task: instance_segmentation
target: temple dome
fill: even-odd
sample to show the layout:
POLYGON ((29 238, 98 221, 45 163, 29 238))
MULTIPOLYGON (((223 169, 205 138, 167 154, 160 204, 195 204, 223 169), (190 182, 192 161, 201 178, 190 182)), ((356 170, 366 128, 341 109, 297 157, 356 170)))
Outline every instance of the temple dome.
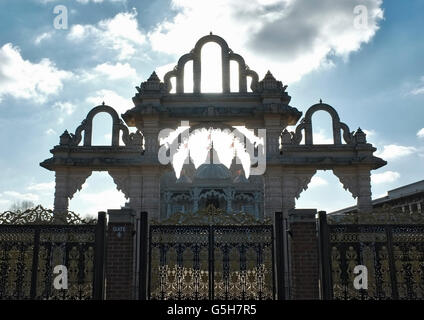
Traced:
POLYGON ((198 179, 227 179, 231 178, 231 174, 229 170, 222 164, 203 164, 197 169, 195 177, 198 179))

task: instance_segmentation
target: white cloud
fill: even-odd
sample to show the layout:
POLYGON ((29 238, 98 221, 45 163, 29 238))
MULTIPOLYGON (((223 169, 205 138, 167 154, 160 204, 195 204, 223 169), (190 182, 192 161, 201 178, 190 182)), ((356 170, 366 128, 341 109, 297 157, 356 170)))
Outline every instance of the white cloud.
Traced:
POLYGON ((346 58, 352 52, 359 50, 362 44, 367 43, 371 40, 379 28, 378 23, 383 19, 382 0, 365 0, 360 2, 368 8, 368 27, 357 29, 354 24, 354 7, 359 4, 357 0, 334 1, 324 0, 318 2, 307 0, 254 0, 247 2, 243 0, 220 0, 210 1, 172 0, 171 7, 179 12, 172 19, 163 21, 148 35, 154 50, 171 54, 180 55, 190 51, 194 45, 194 41, 211 31, 227 40, 231 48, 244 56, 248 65, 263 76, 268 68, 283 82, 292 82, 298 80, 304 75, 311 71, 324 66, 331 66, 330 56, 334 55, 346 58))
POLYGON ((43 183, 31 184, 27 189, 31 191, 53 191, 55 187, 55 182, 53 181, 51 182, 43 183))
POLYGON ((413 95, 417 95, 424 94, 424 87, 419 87, 421 88, 417 88, 411 91, 412 96, 413 95))
POLYGON ((367 138, 369 138, 375 136, 376 133, 375 130, 371 130, 363 129, 361 130, 366 134, 367 138))
POLYGON ((310 183, 308 184, 308 188, 320 187, 323 186, 328 185, 328 183, 324 178, 317 176, 313 176, 310 183))
MULTIPOLYGON (((128 1, 126 0, 74 0, 78 3, 82 4, 95 3, 112 2, 112 3, 114 2, 118 3, 119 2, 125 3, 128 1)), ((45 4, 53 2, 58 2, 61 0, 39 0, 39 2, 45 4)))
POLYGON ((37 36, 35 40, 34 41, 35 44, 38 45, 43 41, 49 39, 53 36, 53 32, 51 30, 50 32, 46 32, 41 34, 42 35, 37 36))
POLYGON ((84 216, 96 216, 98 211, 104 211, 108 209, 118 209, 125 204, 126 200, 124 194, 116 190, 116 188, 113 188, 96 192, 87 192, 87 187, 83 186, 81 191, 75 195, 74 199, 70 203, 70 210, 78 213, 84 216))
POLYGON ((117 94, 115 91, 103 89, 95 92, 95 94, 86 98, 86 101, 92 105, 95 106, 102 104, 103 101, 105 104, 110 106, 114 108, 119 114, 123 113, 133 106, 132 99, 127 99, 117 94))
POLYGON ((39 198, 37 194, 29 193, 22 193, 14 191, 4 191, 4 192, 0 194, 1 195, 4 197, 8 197, 9 199, 11 198, 15 200, 37 201, 38 201, 39 198))
POLYGON ((396 181, 398 178, 399 180, 400 174, 397 172, 391 171, 387 171, 385 172, 372 174, 371 177, 371 181, 373 184, 377 184, 390 183, 396 181))
POLYGON ((68 115, 70 115, 75 111, 76 107, 77 106, 69 102, 56 102, 53 106, 53 108, 56 108, 65 113, 68 115))
POLYGON ((424 94, 424 76, 420 78, 419 82, 415 87, 414 89, 410 91, 410 94, 415 95, 417 95, 424 94))
POLYGON ((416 148, 411 146, 403 146, 392 144, 393 145, 388 145, 384 146, 382 151, 376 153, 377 156, 382 158, 385 160, 391 160, 403 157, 408 156, 418 151, 417 150, 416 148))
POLYGON ((417 133, 417 136, 420 138, 424 138, 424 128, 420 129, 417 133))
POLYGON ((118 60, 124 60, 132 57, 140 46, 145 43, 145 35, 139 30, 136 17, 138 12, 135 9, 131 12, 124 12, 118 13, 114 18, 102 20, 95 25, 85 25, 77 24, 72 26, 67 36, 68 40, 75 42, 79 42, 89 38, 93 43, 97 43, 104 47, 118 51, 118 60))
POLYGON ((332 137, 327 136, 326 130, 319 127, 318 132, 314 132, 313 137, 313 143, 316 144, 334 144, 334 141, 332 137))
POLYGON ((115 80, 122 79, 133 80, 137 79, 137 74, 135 69, 131 67, 129 63, 123 63, 125 64, 119 63, 114 64, 106 63, 100 64, 95 67, 89 71, 83 71, 80 77, 82 81, 91 81, 96 78, 100 78, 102 80, 115 80))
MULTIPOLYGON (((102 3, 106 0, 76 0, 78 3, 85 4, 92 2, 95 3, 102 3)), ((128 1, 126 0, 108 0, 106 1, 113 2, 121 2, 125 3, 128 1)))
POLYGON ((16 98, 31 99, 38 103, 43 103, 51 95, 55 95, 62 89, 64 80, 71 78, 73 74, 70 72, 58 69, 53 62, 48 59, 43 59, 38 63, 34 63, 23 59, 18 47, 14 47, 11 43, 7 43, 0 48, 0 103, 4 96, 9 95, 16 98))
POLYGON ((46 133, 44 134, 51 135, 56 135, 57 133, 54 129, 50 128, 44 132, 46 133))

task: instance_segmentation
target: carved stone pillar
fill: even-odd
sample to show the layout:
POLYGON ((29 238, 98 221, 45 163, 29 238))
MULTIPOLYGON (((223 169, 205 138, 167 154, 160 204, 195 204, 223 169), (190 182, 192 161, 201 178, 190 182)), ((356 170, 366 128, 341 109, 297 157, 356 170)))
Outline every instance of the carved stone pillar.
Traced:
POLYGON ((67 179, 68 177, 66 168, 62 170, 57 170, 55 173, 55 183, 54 206, 54 212, 55 218, 62 219, 65 217, 68 211, 69 204, 69 200, 67 192, 67 179))
POLYGON ((192 192, 193 206, 193 212, 197 212, 199 209, 199 199, 200 189, 198 188, 193 188, 192 192))
POLYGON ((55 185, 55 190, 54 209, 55 219, 58 219, 62 221, 66 221, 66 216, 68 211, 69 201, 77 191, 81 190, 82 186, 86 180, 91 174, 91 170, 83 169, 78 169, 64 168, 56 170, 55 185))
POLYGON ((358 197, 357 204, 359 213, 360 212, 371 212, 373 208, 372 204, 371 181, 371 177, 370 170, 368 169, 359 169, 358 172, 358 197))
POLYGON ((225 193, 226 205, 226 209, 227 213, 233 212, 232 211, 232 200, 234 196, 235 191, 229 188, 225 188, 224 193, 225 193))
POLYGON ((296 203, 296 199, 300 197, 301 192, 307 189, 309 183, 310 183, 312 176, 316 173, 316 169, 283 169, 282 186, 282 199, 283 197, 282 206, 282 210, 284 217, 288 217, 288 212, 295 208, 296 203))
POLYGON ((165 218, 169 218, 170 217, 172 213, 171 209, 171 193, 169 192, 165 192, 164 194, 166 205, 166 214, 165 218))
POLYGON ((281 133, 281 128, 279 127, 274 127, 268 128, 267 126, 266 137, 266 141, 267 145, 266 146, 267 157, 270 156, 280 155, 280 145, 279 140, 281 133))
POLYGON ((344 189, 348 190, 357 201, 357 207, 359 212, 367 212, 372 211, 371 187, 370 178, 370 169, 365 167, 341 167, 333 169, 334 174, 338 177, 344 188, 344 189))
POLYGON ((282 191, 281 168, 277 167, 269 167, 268 165, 266 172, 264 176, 264 214, 265 218, 273 218, 275 212, 281 212, 282 208, 282 191))
POLYGON ((145 151, 144 155, 148 157, 151 157, 157 159, 158 155, 159 145, 158 137, 159 131, 158 122, 156 119, 148 120, 146 119, 143 126, 142 131, 144 138, 145 143, 144 148, 145 146, 145 151))
POLYGON ((263 218, 261 217, 260 216, 260 204, 262 197, 260 192, 255 192, 254 195, 254 203, 255 217, 258 218, 263 218))
POLYGON ((154 219, 159 220, 160 216, 160 170, 156 167, 151 168, 143 168, 142 189, 142 210, 148 212, 149 216, 154 219))
POLYGON ((142 210, 142 189, 143 177, 142 170, 137 168, 131 168, 130 171, 130 181, 129 190, 130 206, 137 214, 141 212, 142 210))
POLYGON ((110 169, 109 172, 115 183, 118 190, 122 192, 129 201, 130 207, 137 213, 142 212, 142 173, 141 169, 137 168, 130 168, 128 169, 110 169))

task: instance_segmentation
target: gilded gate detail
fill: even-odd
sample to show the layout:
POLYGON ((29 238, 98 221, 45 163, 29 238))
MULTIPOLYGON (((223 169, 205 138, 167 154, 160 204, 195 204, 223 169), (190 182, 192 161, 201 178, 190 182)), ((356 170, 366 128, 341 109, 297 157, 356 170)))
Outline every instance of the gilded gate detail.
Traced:
POLYGON ((328 240, 329 261, 322 262, 329 265, 331 277, 330 297, 334 299, 391 299, 412 300, 424 298, 424 227, 421 214, 410 214, 408 218, 401 214, 396 217, 392 213, 384 217, 375 214, 367 216, 363 214, 360 221, 351 220, 349 216, 339 219, 329 218, 329 223, 326 227, 327 231, 321 230, 321 237, 328 240), (353 285, 353 281, 356 275, 352 271, 356 265, 366 265, 368 272, 368 289, 356 290, 353 285))
POLYGON ((12 215, 9 211, 0 215, 0 299, 6 300, 25 299, 56 299, 77 300, 90 299, 94 298, 94 281, 96 240, 96 229, 99 225, 92 221, 78 220, 74 214, 72 222, 68 220, 68 224, 55 224, 52 220, 53 215, 41 207, 12 215), (55 276, 54 267, 60 265, 67 266, 68 275, 68 290, 58 290, 54 288, 53 283, 55 276))
POLYGON ((150 280, 149 293, 150 299, 166 300, 171 299, 187 299, 191 300, 206 299, 236 299, 240 300, 251 299, 274 299, 273 242, 273 230, 272 225, 236 225, 228 226, 212 224, 210 225, 151 225, 150 230, 150 280))

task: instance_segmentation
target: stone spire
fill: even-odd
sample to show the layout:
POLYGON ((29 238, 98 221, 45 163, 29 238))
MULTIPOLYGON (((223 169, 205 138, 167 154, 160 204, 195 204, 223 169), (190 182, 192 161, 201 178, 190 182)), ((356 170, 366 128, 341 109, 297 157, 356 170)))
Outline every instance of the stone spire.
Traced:
POLYGON ((283 86, 282 82, 277 80, 276 79, 268 69, 268 71, 263 79, 258 82, 256 93, 257 92, 261 93, 264 100, 273 99, 269 102, 278 102, 289 103, 290 97, 285 91, 288 86, 283 86))
POLYGON ((360 129, 362 128, 358 128, 354 135, 354 139, 357 144, 363 144, 367 143, 366 136, 366 134, 360 129))
POLYGON ((137 90, 139 94, 161 94, 166 92, 164 83, 161 82, 155 71, 150 75, 150 76, 147 81, 141 83, 140 87, 136 87, 137 90))

